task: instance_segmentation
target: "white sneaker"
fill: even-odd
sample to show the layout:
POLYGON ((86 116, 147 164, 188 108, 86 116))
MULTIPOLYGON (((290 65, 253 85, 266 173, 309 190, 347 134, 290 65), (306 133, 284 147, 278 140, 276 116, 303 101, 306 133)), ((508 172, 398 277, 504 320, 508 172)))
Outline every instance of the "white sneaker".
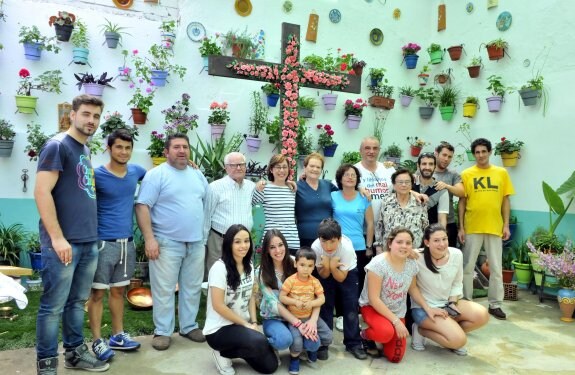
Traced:
POLYGON ((344 323, 343 320, 343 316, 340 316, 336 318, 335 328, 339 331, 341 332, 343 331, 343 327, 344 323))
POLYGON ((415 323, 413 323, 412 328, 412 341, 411 345, 413 350, 419 351, 423 351, 425 350, 425 346, 426 338, 420 334, 419 330, 418 329, 418 325, 415 323))
POLYGON ((235 371, 232 365, 232 360, 228 358, 224 357, 221 356, 219 351, 213 350, 212 353, 216 366, 218 370, 221 375, 235 375, 235 371))
POLYGON ((451 351, 460 356, 467 356, 468 354, 467 349, 464 347, 457 349, 450 349, 451 351))

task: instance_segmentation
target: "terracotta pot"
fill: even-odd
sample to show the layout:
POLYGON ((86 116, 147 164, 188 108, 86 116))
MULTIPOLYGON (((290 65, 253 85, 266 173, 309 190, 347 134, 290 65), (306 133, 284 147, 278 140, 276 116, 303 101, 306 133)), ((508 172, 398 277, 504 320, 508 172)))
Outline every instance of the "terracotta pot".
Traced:
POLYGON ((379 96, 374 95, 368 99, 369 104, 372 106, 387 109, 389 110, 394 108, 395 99, 379 96))
POLYGON ((515 270, 504 270, 506 269, 502 270, 502 275, 503 283, 511 283, 513 279, 514 271, 515 270))
POLYGON ((448 48, 447 50, 449 54, 452 61, 456 61, 460 59, 463 49, 463 45, 459 45, 461 46, 453 46, 448 48))
POLYGON ((142 111, 141 109, 137 108, 132 108, 131 111, 134 124, 140 125, 144 125, 146 122, 147 118, 147 114, 142 111))
POLYGON ((493 45, 488 45, 487 47, 488 57, 489 55, 489 60, 498 60, 504 58, 505 48, 499 48, 493 45))
POLYGON ((475 78, 479 76, 481 66, 477 65, 479 66, 473 66, 467 67, 469 74, 469 75, 471 78, 475 78))
POLYGON ((361 76, 363 72, 364 67, 358 66, 354 67, 353 66, 353 70, 356 75, 361 76))
POLYGON ((410 150, 411 156, 416 157, 418 157, 420 155, 422 148, 423 147, 412 146, 414 145, 410 146, 410 150))

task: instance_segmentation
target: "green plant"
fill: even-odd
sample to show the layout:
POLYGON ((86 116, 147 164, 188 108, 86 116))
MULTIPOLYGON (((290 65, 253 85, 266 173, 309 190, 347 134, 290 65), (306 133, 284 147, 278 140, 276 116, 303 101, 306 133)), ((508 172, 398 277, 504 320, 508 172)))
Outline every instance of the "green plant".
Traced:
POLYGON ((416 97, 423 102, 424 105, 428 107, 437 107, 439 98, 439 91, 436 89, 430 87, 426 88, 420 87, 416 92, 416 97))
POLYGON ((360 116, 361 118, 364 108, 368 106, 367 102, 360 98, 358 98, 354 101, 350 100, 352 99, 347 99, 344 103, 344 110, 345 108, 344 114, 346 117, 350 115, 360 116))
POLYGON ((502 38, 498 38, 486 43, 485 42, 486 46, 493 46, 500 49, 509 47, 508 46, 508 43, 504 40, 502 38))
POLYGON ((23 44, 27 43, 32 44, 37 44, 40 49, 56 53, 57 54, 61 49, 57 43, 56 37, 49 37, 43 36, 37 26, 31 26, 33 27, 21 26, 19 33, 19 43, 23 44))
POLYGON ((503 98, 504 97, 506 93, 511 93, 513 89, 510 87, 504 86, 502 82, 502 78, 499 76, 495 75, 491 75, 488 79, 489 85, 486 89, 490 90, 493 96, 499 96, 503 98))
POLYGON ((505 248, 507 249, 503 249, 502 256, 502 269, 507 270, 511 270, 513 269, 512 265, 513 267, 512 261, 514 260, 514 256, 513 252, 511 248, 505 248))
POLYGON ((563 247, 563 243, 555 233, 550 233, 549 230, 542 227, 537 227, 532 233, 529 240, 535 248, 545 252, 551 251, 555 252, 560 251, 563 247))
POLYGON ((249 132, 251 137, 259 138, 259 135, 263 129, 264 130, 266 125, 268 113, 268 108, 263 103, 258 92, 253 90, 252 95, 252 115, 250 118, 249 132))
POLYGON ((9 121, 4 119, 0 119, 0 140, 6 141, 10 141, 14 140, 16 134, 13 129, 13 124, 9 121))
POLYGON ((102 144, 101 140, 93 136, 92 136, 88 138, 86 145, 92 155, 97 154, 104 151, 104 148, 102 144))
POLYGON ((403 86, 399 88, 399 94, 401 95, 414 97, 416 94, 417 92, 418 91, 410 86, 403 86))
POLYGON ((526 84, 521 86, 521 89, 526 90, 524 89, 538 90, 542 90, 544 89, 544 85, 543 83, 544 77, 538 74, 537 74, 535 78, 528 80, 526 84))
POLYGON ((170 20, 168 21, 162 21, 161 26, 160 24, 159 29, 165 33, 170 33, 175 34, 176 24, 175 20, 170 20))
POLYGON ((298 104, 299 108, 311 110, 314 110, 317 105, 318 105, 318 101, 315 98, 307 96, 300 96, 298 99, 298 104))
POLYGON ((266 96, 268 96, 272 94, 278 94, 279 96, 279 84, 275 84, 267 83, 261 87, 262 91, 264 92, 266 96))
POLYGON ((165 71, 171 74, 178 76, 182 79, 186 73, 187 69, 184 67, 173 63, 169 60, 174 56, 172 50, 161 45, 157 44, 152 44, 148 51, 148 53, 151 58, 141 57, 138 50, 133 50, 132 57, 132 61, 134 65, 137 77, 141 77, 145 82, 150 82, 152 70, 165 71))
POLYGON ((305 123, 305 119, 300 118, 300 124, 297 129, 297 135, 296 139, 297 145, 297 151, 298 155, 310 155, 313 151, 313 143, 311 134, 308 133, 308 129, 305 123))
POLYGON ((76 84, 80 90, 84 84, 95 84, 104 85, 113 88, 109 83, 113 80, 114 77, 107 77, 107 72, 103 72, 97 80, 92 74, 86 73, 80 73, 80 75, 74 73, 74 77, 76 78, 78 82, 76 84))
POLYGON ((136 87, 134 83, 130 83, 130 88, 135 89, 133 96, 127 104, 132 106, 132 108, 136 108, 140 109, 144 113, 149 114, 150 108, 153 104, 153 100, 155 95, 155 90, 152 86, 148 86, 144 91, 142 88, 141 83, 136 87))
POLYGON ((471 60, 467 65, 467 67, 471 67, 480 66, 482 65, 482 59, 480 57, 474 56, 471 60))
POLYGON ((23 228, 22 224, 14 224, 7 226, 0 222, 0 257, 10 265, 13 266, 18 266, 19 257, 19 253, 22 248, 23 243, 26 238, 26 234, 23 228))
POLYGON ((369 85, 368 87, 373 94, 377 96, 381 96, 389 98, 393 95, 394 88, 393 86, 388 84, 388 82, 387 78, 382 81, 378 81, 376 85, 369 85))
POLYGON ((471 126, 469 123, 463 122, 458 128, 456 132, 460 133, 464 136, 467 141, 468 146, 460 145, 464 147, 466 151, 470 150, 470 146, 473 141, 470 130, 471 130, 471 126))
POLYGON ((403 152, 401 148, 395 143, 393 143, 390 145, 384 150, 382 155, 388 157, 395 157, 399 158, 402 156, 403 152))
POLYGON ((325 70, 324 58, 318 55, 313 54, 305 57, 304 56, 303 62, 307 64, 311 69, 314 69, 319 71, 321 70, 325 70))
POLYGON ((347 152, 344 152, 341 164, 351 164, 353 165, 361 161, 361 154, 357 151, 351 151, 347 152))
POLYGON ((442 48, 439 44, 433 43, 428 47, 427 51, 430 53, 443 50, 442 49, 442 48))
POLYGON ((416 173, 417 169, 417 164, 416 162, 412 160, 406 159, 399 164, 399 168, 407 169, 409 171, 413 174, 416 173))
POLYGON ((164 157, 165 142, 166 138, 165 134, 155 131, 150 132, 150 145, 146 148, 150 157, 164 157))
POLYGON ((44 144, 56 133, 49 135, 44 134, 41 130, 41 125, 33 122, 27 124, 27 139, 28 143, 23 151, 30 157, 30 161, 36 161, 44 144))
POLYGON ((207 179, 211 181, 221 178, 225 175, 224 156, 231 152, 238 152, 243 141, 242 134, 236 133, 228 140, 224 137, 219 138, 213 145, 208 142, 204 143, 198 135, 198 144, 195 146, 191 146, 192 155, 192 159, 199 167, 207 179))
POLYGON ((281 142, 282 138, 281 133, 282 129, 281 128, 281 122, 279 116, 275 116, 273 120, 267 120, 265 128, 266 134, 268 135, 269 143, 275 144, 277 148, 281 148, 281 142))
POLYGON ((104 117, 105 122, 100 125, 101 133, 103 139, 116 130, 120 129, 124 129, 128 131, 132 137, 134 141, 137 141, 137 136, 139 135, 137 127, 127 125, 122 119, 122 114, 116 111, 111 114, 108 112, 104 117))
POLYGON ((554 234, 557 227, 567 212, 572 203, 575 198, 575 170, 570 177, 556 190, 552 189, 545 181, 542 181, 543 194, 549 207, 549 234, 554 234), (569 201, 566 206, 561 198, 562 194, 568 194, 569 201), (554 221, 553 219, 553 214, 558 215, 554 221))
POLYGON ((74 25, 74 24, 76 20, 75 14, 64 11, 59 11, 57 16, 51 16, 49 19, 49 25, 51 26, 55 24, 62 26, 65 25, 74 25))
POLYGON ((477 105, 478 103, 478 99, 479 101, 478 97, 471 96, 466 98, 464 103, 468 103, 477 105))
POLYGON ((421 69, 420 74, 428 74, 430 71, 430 69, 428 65, 424 65, 422 68, 422 71, 421 69))
POLYGON ((384 77, 386 70, 385 68, 370 68, 369 75, 372 80, 380 80, 384 77))
POLYGON ((255 55, 255 51, 256 47, 257 47, 253 41, 253 36, 248 33, 246 28, 241 34, 237 31, 229 31, 222 36, 224 48, 229 49, 235 47, 235 56, 241 58, 253 58, 255 55))
POLYGON ((48 92, 54 92, 60 94, 61 92, 60 86, 64 84, 63 81, 60 70, 45 71, 39 76, 31 80, 30 72, 25 68, 21 68, 19 74, 21 80, 17 91, 17 95, 31 96, 31 90, 33 89, 48 92))
POLYGON ((529 255, 530 251, 527 245, 525 240, 519 241, 513 241, 509 247, 513 255, 513 259, 516 263, 527 264, 531 263, 529 255))
POLYGON ((524 144, 524 142, 520 141, 511 141, 507 139, 504 137, 502 137, 500 142, 498 142, 495 146, 494 151, 495 149, 495 155, 499 155, 503 153, 511 153, 516 151, 519 152, 524 144))
POLYGON ((438 97, 439 101, 439 105, 440 107, 451 106, 455 106, 457 102, 459 95, 459 90, 451 86, 443 86, 439 92, 439 96, 438 97))
POLYGON ((208 38, 207 36, 203 38, 199 48, 200 56, 205 57, 212 55, 222 55, 222 51, 220 46, 218 44, 218 39, 220 34, 216 34, 215 38, 212 41, 212 38, 208 38))
POLYGON ((421 148, 427 145, 429 145, 431 144, 421 139, 416 136, 413 137, 409 136, 408 135, 407 140, 410 145, 410 146, 415 147, 421 148))
POLYGON ((317 123, 316 128, 321 131, 321 133, 318 139, 318 146, 321 148, 331 146, 336 144, 335 140, 333 138, 334 133, 335 133, 331 126, 332 125, 327 124, 323 125, 317 123))
POLYGON ((122 46, 121 41, 122 35, 132 35, 124 31, 128 28, 124 27, 123 27, 118 24, 112 22, 105 18, 106 23, 100 25, 100 29, 102 34, 109 33, 113 33, 118 34, 120 39, 118 43, 122 46))
POLYGON ((41 272, 38 270, 36 270, 32 272, 32 275, 28 276, 28 279, 31 280, 40 280, 41 278, 41 272))
POLYGON ((184 92, 181 96, 181 100, 176 101, 175 103, 161 112, 165 117, 165 122, 164 129, 166 134, 179 133, 187 134, 188 132, 197 128, 198 124, 197 121, 199 116, 189 113, 190 101, 190 95, 184 92))
POLYGON ((70 38, 70 41, 74 47, 79 48, 83 48, 87 49, 89 46, 89 38, 87 26, 84 22, 78 19, 75 26, 70 38))

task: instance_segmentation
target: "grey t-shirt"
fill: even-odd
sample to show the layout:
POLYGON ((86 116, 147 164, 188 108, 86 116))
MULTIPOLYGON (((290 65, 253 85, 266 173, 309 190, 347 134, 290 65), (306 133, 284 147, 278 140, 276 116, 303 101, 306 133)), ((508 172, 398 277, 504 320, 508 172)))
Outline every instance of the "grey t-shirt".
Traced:
MULTIPOLYGON (((439 172, 435 171, 433 176, 437 181, 441 181, 446 183, 452 186, 456 185, 458 183, 462 182, 461 175, 456 171, 447 168, 445 172, 439 172)), ((447 218, 447 223, 455 223, 455 216, 453 204, 453 194, 449 192, 449 212, 447 218)))
MULTIPOLYGON (((66 133, 60 133, 48 141, 42 149, 38 161, 38 171, 59 171, 59 177, 52 191, 52 195, 57 213, 58 222, 66 239, 70 243, 80 243, 97 241, 98 237, 97 228, 97 210, 94 173, 90 159, 90 153, 88 148, 74 139, 66 133)), ((41 220, 39 221, 41 247, 52 247, 51 240, 41 220)))

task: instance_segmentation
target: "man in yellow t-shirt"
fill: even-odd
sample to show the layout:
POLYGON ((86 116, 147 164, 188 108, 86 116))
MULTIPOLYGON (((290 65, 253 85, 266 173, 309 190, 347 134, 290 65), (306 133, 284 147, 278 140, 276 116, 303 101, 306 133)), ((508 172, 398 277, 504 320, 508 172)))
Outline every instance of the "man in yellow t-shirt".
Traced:
POLYGON ((490 270, 488 297, 489 303, 489 313, 496 318, 502 320, 506 320, 506 314, 500 309, 504 295, 502 276, 502 239, 507 240, 510 236, 509 226, 510 204, 509 196, 514 194, 514 189, 507 171, 501 167, 490 165, 489 160, 493 146, 488 139, 478 138, 472 142, 471 149, 476 159, 476 165, 463 171, 461 176, 465 191, 465 197, 459 200, 459 241, 464 244, 463 254, 464 260, 463 289, 464 297, 471 300, 473 293, 473 279, 475 266, 481 247, 485 248, 490 270))

